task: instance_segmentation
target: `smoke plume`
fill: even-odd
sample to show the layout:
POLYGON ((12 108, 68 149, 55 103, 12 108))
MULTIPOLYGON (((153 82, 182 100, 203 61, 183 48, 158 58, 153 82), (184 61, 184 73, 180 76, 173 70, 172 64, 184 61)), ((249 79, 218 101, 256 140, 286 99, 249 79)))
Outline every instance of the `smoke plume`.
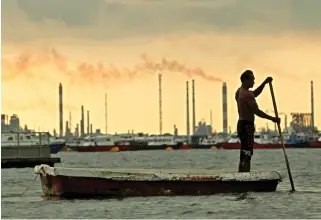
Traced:
POLYGON ((215 77, 204 72, 201 68, 197 67, 198 68, 192 68, 188 67, 185 65, 180 63, 176 60, 167 60, 166 58, 162 58, 161 62, 155 62, 150 60, 146 54, 144 54, 140 57, 143 59, 144 63, 145 66, 150 69, 157 70, 157 69, 183 73, 184 74, 189 77, 199 77, 204 79, 208 81, 219 82, 223 82, 223 80, 217 77, 215 77))
POLYGON ((153 74, 158 70, 164 70, 183 74, 189 77, 199 77, 204 79, 204 80, 216 82, 221 82, 223 81, 219 78, 208 74, 199 67, 195 68, 188 67, 176 60, 169 60, 163 57, 159 62, 153 61, 144 54, 140 57, 142 61, 136 65, 131 67, 116 67, 111 64, 107 65, 100 62, 96 63, 80 62, 74 63, 65 56, 57 51, 57 50, 53 48, 42 51, 42 53, 37 53, 23 52, 18 56, 10 59, 2 58, 3 71, 2 78, 3 81, 9 81, 21 76, 32 77, 40 77, 31 71, 44 66, 49 66, 66 76, 70 77, 71 81, 81 81, 89 83, 97 82, 98 83, 104 83, 114 79, 125 80, 129 80, 149 74, 153 74))

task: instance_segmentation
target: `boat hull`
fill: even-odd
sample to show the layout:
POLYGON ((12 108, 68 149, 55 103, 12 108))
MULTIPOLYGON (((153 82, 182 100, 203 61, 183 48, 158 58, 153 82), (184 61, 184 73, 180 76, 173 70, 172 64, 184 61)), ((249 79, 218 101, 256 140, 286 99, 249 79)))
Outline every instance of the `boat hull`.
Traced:
POLYGON ((53 144, 50 144, 50 153, 52 154, 56 154, 62 150, 65 146, 65 143, 57 143, 53 144))
POLYGON ((182 196, 187 195, 191 196, 206 195, 221 193, 267 192, 271 192, 276 191, 277 186, 283 177, 277 172, 259 173, 254 174, 250 173, 231 173, 224 174, 204 173, 186 173, 177 171, 177 174, 164 173, 160 173, 156 170, 142 170, 135 172, 130 172, 125 170, 121 171, 104 170, 90 171, 90 169, 77 170, 77 168, 45 168, 48 170, 44 172, 36 165, 35 170, 40 176, 43 193, 47 196, 55 196, 67 198, 111 197, 160 196, 182 196))
POLYGON ((321 142, 319 141, 309 141, 309 145, 314 148, 321 148, 321 142))
POLYGON ((45 176, 41 175, 41 181, 43 193, 47 196, 57 196, 66 198, 95 197, 130 197, 141 196, 145 197, 156 196, 165 196, 208 195, 220 193, 229 193, 258 192, 271 192, 275 191, 279 182, 278 180, 272 180, 249 182, 243 182, 233 181, 227 182, 193 181, 178 181, 174 183, 171 181, 147 181, 143 182, 139 181, 118 181, 106 180, 101 178, 79 177, 55 176, 45 176))

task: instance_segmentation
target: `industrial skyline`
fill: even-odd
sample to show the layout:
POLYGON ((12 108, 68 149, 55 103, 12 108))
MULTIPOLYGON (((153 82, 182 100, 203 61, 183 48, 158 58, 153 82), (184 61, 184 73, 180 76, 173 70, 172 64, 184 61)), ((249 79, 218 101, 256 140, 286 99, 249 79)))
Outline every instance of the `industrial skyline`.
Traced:
MULTIPOLYGON (((71 112, 69 112, 69 120, 65 121, 65 133, 63 127, 63 117, 64 113, 63 98, 63 87, 62 83, 59 83, 58 90, 59 100, 58 98, 59 112, 59 136, 61 137, 67 135, 72 134, 83 137, 87 134, 93 134, 93 125, 90 121, 90 112, 91 111, 87 110, 87 120, 85 120, 84 114, 85 110, 84 105, 80 105, 80 119, 79 124, 77 123, 73 131, 71 120, 71 112), (88 127, 85 132, 85 121, 87 121, 86 126, 88 127)), ((192 79, 192 133, 190 130, 190 104, 189 92, 189 81, 186 81, 186 135, 189 136, 194 134, 196 129, 196 112, 195 99, 196 101, 195 92, 195 81, 196 80, 192 79)), ((306 126, 310 125, 313 129, 315 127, 314 120, 314 94, 313 81, 310 82, 311 104, 311 109, 310 113, 291 113, 293 126, 299 126, 300 123, 306 126)), ((210 109, 210 114, 209 121, 206 123, 211 126, 214 130, 218 132, 229 133, 228 129, 229 127, 228 122, 227 83, 223 81, 222 86, 222 111, 223 119, 222 117, 223 131, 218 131, 213 127, 212 116, 212 109, 210 109)), ((159 133, 161 135, 163 134, 162 129, 163 118, 162 117, 162 87, 161 78, 162 74, 160 72, 158 75, 159 91, 159 124, 160 128, 159 133)), ((107 128, 107 94, 105 94, 105 132, 101 133, 108 133, 107 128)), ((283 129, 287 129, 288 125, 287 122, 287 114, 280 112, 279 115, 284 116, 284 124, 283 129)), ((2 117, 3 124, 8 124, 8 116, 3 114, 2 117)), ((269 114, 273 114, 273 111, 269 110, 265 110, 269 114)), ((13 118, 18 118, 17 114, 10 117, 13 118)), ((164 133, 176 133, 171 131, 167 131, 164 133)), ((175 124, 174 129, 177 133, 177 128, 175 124)), ((53 128, 53 133, 55 133, 56 128, 53 128)), ((97 131, 101 132, 101 129, 97 128, 97 131)), ((201 122, 201 119, 197 120, 201 122)), ((25 127, 29 127, 26 124, 25 127)), ((146 132, 145 130, 140 132, 146 132)), ((117 133, 118 131, 114 131, 117 133)), ((19 118, 18 123, 19 125, 19 118)))
MULTIPOLYGON (((190 131, 190 110, 189 85, 189 81, 186 81, 186 136, 195 135, 196 125, 195 89, 195 81, 196 80, 192 79, 192 134, 190 131)), ((222 112, 223 118, 222 122, 223 126, 223 130, 221 132, 225 133, 229 133, 228 128, 229 127, 228 122, 227 84, 227 83, 223 81, 222 86, 222 112)), ((81 105, 80 136, 92 133, 92 124, 90 124, 90 112, 91 111, 87 110, 87 131, 85 134, 85 128, 84 107, 85 106, 81 105)), ((310 124, 313 129, 314 127, 314 95, 313 81, 311 81, 311 113, 300 113, 303 115, 310 116, 309 120, 306 125, 307 118, 305 118, 303 123, 307 126, 310 124)), ((158 75, 159 97, 159 125, 160 127, 159 134, 162 135, 162 98, 162 85, 161 80, 162 75, 160 72, 158 75)), ((63 136, 62 131, 61 125, 63 124, 63 106, 62 102, 63 98, 62 89, 62 85, 63 84, 59 83, 59 114, 60 136, 63 136)), ((105 132, 107 135, 107 94, 105 94, 105 132)), ((66 134, 72 131, 72 128, 68 126, 68 121, 66 121, 66 134)), ((284 129, 287 129, 287 116, 282 112, 280 112, 280 115, 285 115, 285 120, 284 129)), ((210 123, 206 123, 212 125, 212 110, 210 110, 210 123)), ((78 135, 78 123, 76 127, 74 133, 78 135)), ((297 113, 293 113, 294 117, 299 117, 297 113)), ((177 129, 175 124, 173 129, 177 129)), ((269 110, 267 113, 271 113, 269 110)), ((69 124, 71 124, 70 120, 69 124)))

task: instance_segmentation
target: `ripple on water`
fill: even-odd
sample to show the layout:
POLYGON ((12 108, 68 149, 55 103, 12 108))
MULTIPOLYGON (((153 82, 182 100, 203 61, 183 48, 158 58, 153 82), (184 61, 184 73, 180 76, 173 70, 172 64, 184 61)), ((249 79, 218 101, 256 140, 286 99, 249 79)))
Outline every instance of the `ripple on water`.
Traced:
MULTIPOLYGON (((293 193, 289 192, 291 188, 288 178, 279 184, 276 192, 269 193, 220 194, 209 196, 198 196, 134 198, 115 199, 65 200, 43 197, 39 179, 35 180, 31 168, 17 169, 2 169, 2 202, 2 218, 111 218, 321 218, 321 192, 320 188, 321 182, 321 149, 288 149, 287 153, 290 163, 294 183, 297 191, 293 193), (30 187, 22 196, 21 193, 28 187, 30 187)), ((191 150, 187 151, 153 151, 119 152, 115 153, 105 152, 93 153, 61 152, 57 155, 62 158, 62 163, 56 166, 75 167, 136 168, 176 168, 185 169, 194 168, 222 170, 226 169, 230 170, 237 169, 238 157, 238 150, 191 150)), ((252 167, 256 170, 275 170, 287 173, 282 151, 276 150, 258 150, 254 153, 252 167)))

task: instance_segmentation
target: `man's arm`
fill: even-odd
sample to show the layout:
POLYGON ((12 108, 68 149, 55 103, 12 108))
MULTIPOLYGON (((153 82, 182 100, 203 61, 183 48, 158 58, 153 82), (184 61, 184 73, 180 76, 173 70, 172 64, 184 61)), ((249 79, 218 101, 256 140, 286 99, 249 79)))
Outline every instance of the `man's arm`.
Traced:
POLYGON ((259 96, 262 92, 266 84, 270 82, 271 80, 272 82, 272 77, 267 77, 262 84, 253 91, 253 93, 255 97, 259 96))
POLYGON ((256 115, 262 118, 264 118, 270 120, 274 122, 279 122, 280 120, 279 118, 273 117, 260 110, 257 104, 255 98, 253 93, 253 95, 249 93, 249 95, 247 95, 247 102, 254 113, 256 115))

